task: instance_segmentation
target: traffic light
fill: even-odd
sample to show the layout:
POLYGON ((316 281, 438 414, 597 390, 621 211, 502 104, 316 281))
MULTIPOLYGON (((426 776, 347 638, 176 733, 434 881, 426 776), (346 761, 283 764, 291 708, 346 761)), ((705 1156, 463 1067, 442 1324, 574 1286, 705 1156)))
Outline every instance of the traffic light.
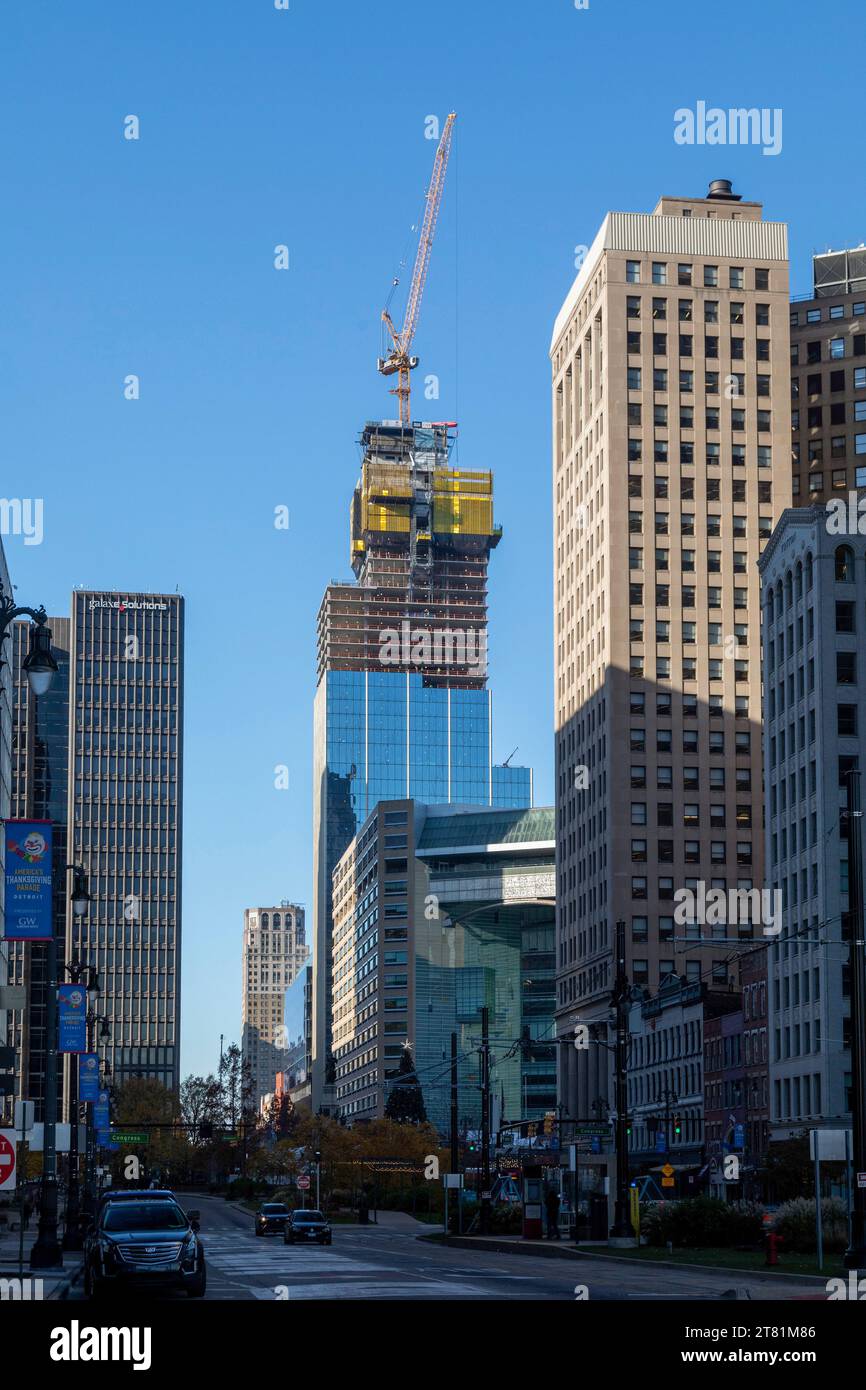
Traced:
POLYGON ((679 1114, 675 1114, 673 1122, 673 1132, 675 1136, 680 1137, 682 1132, 681 1118, 679 1114))
POLYGON ((314 1159, 317 1165, 321 1163, 321 1150, 314 1150, 314 1159))
POLYGON ((555 1123, 555 1115, 551 1112, 546 1112, 543 1123, 543 1132, 546 1136, 554 1133, 555 1123))

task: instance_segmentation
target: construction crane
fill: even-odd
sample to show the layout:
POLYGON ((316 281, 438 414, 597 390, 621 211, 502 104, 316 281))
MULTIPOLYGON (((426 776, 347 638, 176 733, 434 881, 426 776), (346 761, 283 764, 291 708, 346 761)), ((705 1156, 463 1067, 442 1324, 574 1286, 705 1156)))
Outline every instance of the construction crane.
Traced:
POLYGON ((378 371, 385 376, 398 375, 398 385, 390 391, 398 397, 400 423, 410 424, 410 373, 418 364, 418 357, 411 355, 411 346, 417 327, 422 299, 442 196, 456 113, 451 112, 447 117, 437 149, 430 184, 426 194, 424 214, 402 329, 398 333, 387 307, 382 311, 382 320, 391 335, 393 345, 386 358, 378 358, 378 371))

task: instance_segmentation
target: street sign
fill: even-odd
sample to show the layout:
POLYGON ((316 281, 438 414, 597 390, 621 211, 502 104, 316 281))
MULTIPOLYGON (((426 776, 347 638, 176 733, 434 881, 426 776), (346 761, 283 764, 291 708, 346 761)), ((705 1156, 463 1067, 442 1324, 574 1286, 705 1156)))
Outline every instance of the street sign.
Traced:
POLYGON ((866 1172, 857 1172, 857 1188, 866 1188, 866 1172))
POLYGON ((15 1131, 7 1129, 0 1130, 0 1190, 14 1189, 16 1185, 16 1156, 15 1131))
POLYGON ((462 1188, 463 1184, 463 1173, 449 1172, 442 1175, 445 1188, 462 1188))
POLYGON ((19 1136, 33 1129, 35 1118, 35 1103, 31 1101, 16 1101, 14 1108, 14 1129, 19 1136))
POLYGON ((656 1131, 656 1148, 657 1152, 664 1153, 667 1151, 667 1140, 665 1132, 662 1128, 656 1131))
POLYGON ((310 1178, 307 1176, 299 1176, 297 1179, 297 1187, 301 1190, 307 1191, 310 1187, 310 1178))
POLYGON ((671 1178, 675 1171, 673 1167, 670 1163, 665 1163, 661 1170, 665 1178, 671 1178))
POLYGON ((611 1132, 611 1125, 608 1123, 580 1125, 575 1127, 574 1134, 576 1138, 609 1137, 611 1132))
POLYGON ((148 1133, 139 1131, 131 1131, 114 1129, 111 1133, 111 1138, 116 1144, 125 1145, 148 1145, 150 1137, 148 1133))
POLYGON ((663 1188, 667 1188, 675 1186, 675 1180, 673 1177, 663 1176, 662 1178, 661 1185, 663 1188))

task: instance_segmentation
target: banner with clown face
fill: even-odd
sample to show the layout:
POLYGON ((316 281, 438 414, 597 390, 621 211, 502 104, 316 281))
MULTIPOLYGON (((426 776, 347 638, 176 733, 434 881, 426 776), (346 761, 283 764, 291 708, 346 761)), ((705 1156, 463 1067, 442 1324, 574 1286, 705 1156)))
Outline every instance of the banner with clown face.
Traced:
POLYGON ((52 934, 52 825, 49 821, 7 820, 5 826, 5 939, 10 940, 38 941, 51 939, 52 934))

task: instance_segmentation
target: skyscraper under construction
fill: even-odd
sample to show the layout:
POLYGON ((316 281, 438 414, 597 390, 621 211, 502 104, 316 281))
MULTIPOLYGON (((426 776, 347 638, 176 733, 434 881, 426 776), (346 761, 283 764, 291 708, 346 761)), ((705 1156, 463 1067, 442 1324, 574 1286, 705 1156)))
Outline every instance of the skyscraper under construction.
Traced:
MULTIPOLYGON (((331 1043, 331 873, 359 827, 381 799, 418 798, 430 804, 454 802, 502 807, 529 806, 533 798, 530 769, 493 765, 491 693, 487 688, 487 564, 502 532, 493 523, 492 473, 451 468, 454 428, 445 423, 402 423, 369 421, 361 433, 361 474, 352 498, 350 560, 357 582, 327 587, 318 619, 318 683, 314 711, 314 854, 315 910, 313 1106, 328 1109, 331 1043)), ((392 940, 406 914, 397 877, 379 910, 388 940, 392 940)))

